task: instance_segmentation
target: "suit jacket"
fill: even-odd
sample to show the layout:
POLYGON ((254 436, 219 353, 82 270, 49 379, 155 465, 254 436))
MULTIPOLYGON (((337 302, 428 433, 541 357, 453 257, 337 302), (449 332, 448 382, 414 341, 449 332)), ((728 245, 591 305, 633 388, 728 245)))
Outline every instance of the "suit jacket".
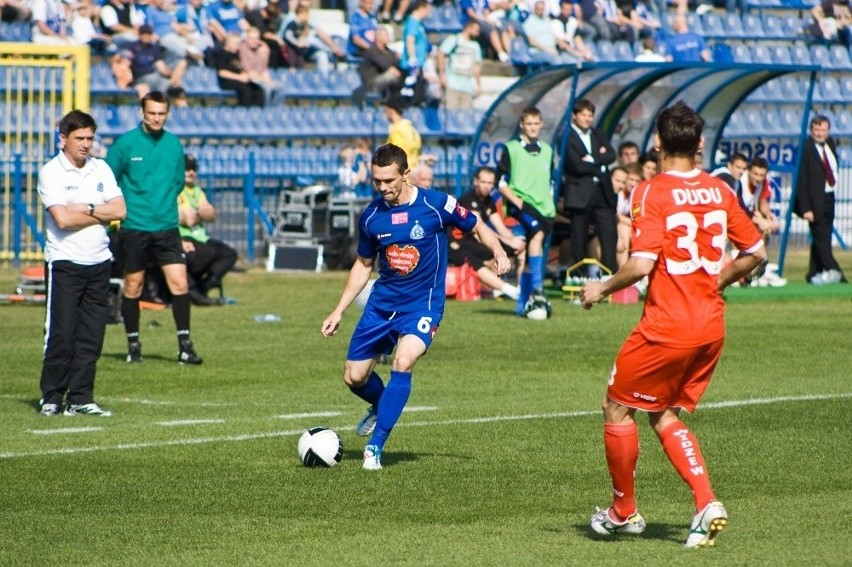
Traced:
MULTIPOLYGON (((802 146, 800 153, 796 200, 794 204, 794 211, 799 217, 808 211, 812 211, 815 217, 819 217, 824 213, 826 176, 825 170, 822 161, 822 150, 816 144, 813 138, 809 136, 802 146)), ((834 155, 836 160, 837 154, 837 146, 834 138, 828 138, 826 144, 834 155)), ((835 172, 836 177, 839 172, 835 172)))
POLYGON ((595 191, 600 190, 598 184, 602 186, 606 202, 615 209, 617 202, 617 197, 613 191, 609 171, 607 166, 616 159, 615 151, 605 136, 598 130, 594 128, 590 129, 592 152, 589 153, 573 126, 569 126, 570 130, 568 149, 564 159, 563 171, 564 183, 564 208, 583 209, 587 208, 595 191), (595 162, 583 160, 586 155, 591 155, 595 162), (593 179, 598 178, 598 182, 593 179))

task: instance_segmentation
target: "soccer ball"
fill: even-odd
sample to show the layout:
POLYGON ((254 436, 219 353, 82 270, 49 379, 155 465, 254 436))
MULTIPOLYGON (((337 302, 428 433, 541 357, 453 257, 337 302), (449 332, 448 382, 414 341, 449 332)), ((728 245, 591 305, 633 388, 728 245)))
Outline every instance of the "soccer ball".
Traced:
POLYGON ((542 302, 530 299, 526 305, 524 311, 525 315, 528 319, 540 321, 548 319, 552 314, 552 307, 549 301, 546 300, 542 302))
POLYGON ((298 442, 297 449, 299 457, 303 465, 307 467, 332 467, 339 463, 343 455, 343 443, 335 431, 324 427, 313 427, 303 433, 298 442))
POLYGON ((363 289, 355 299, 355 303, 362 311, 365 307, 372 290, 375 279, 370 279, 367 283, 363 289))

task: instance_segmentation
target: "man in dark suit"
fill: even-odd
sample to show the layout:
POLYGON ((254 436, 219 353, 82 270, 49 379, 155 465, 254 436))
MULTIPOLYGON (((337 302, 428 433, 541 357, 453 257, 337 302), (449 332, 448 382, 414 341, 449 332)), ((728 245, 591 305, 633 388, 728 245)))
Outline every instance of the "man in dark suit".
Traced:
POLYGON ((579 99, 572 109, 572 121, 567 153, 564 159, 564 174, 565 190, 563 206, 570 221, 571 253, 573 263, 586 258, 590 222, 594 224, 601 248, 601 262, 614 273, 617 269, 616 256, 616 211, 617 197, 612 188, 608 167, 616 158, 615 152, 610 143, 600 131, 592 127, 596 107, 588 99, 579 99))
POLYGON ((847 281, 832 253, 832 233, 835 214, 835 191, 837 187, 838 164, 836 143, 829 133, 830 123, 826 116, 817 115, 810 121, 810 135, 801 148, 794 212, 808 222, 812 238, 809 267, 806 277, 809 283, 818 285, 843 282, 847 281))

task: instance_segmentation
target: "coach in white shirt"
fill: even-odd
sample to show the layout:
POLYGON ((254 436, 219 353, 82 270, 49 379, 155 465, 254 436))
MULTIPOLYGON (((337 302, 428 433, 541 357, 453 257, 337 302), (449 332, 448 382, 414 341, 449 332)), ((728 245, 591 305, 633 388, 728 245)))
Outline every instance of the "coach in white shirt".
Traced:
POLYGON ((96 365, 101 353, 109 311, 108 302, 112 255, 106 228, 110 222, 124 219, 126 212, 125 202, 111 169, 105 162, 89 155, 94 140, 96 125, 91 115, 75 109, 63 117, 59 123, 60 153, 41 168, 38 178, 38 191, 46 211, 47 226, 45 246, 47 303, 44 356, 40 385, 41 390, 40 415, 53 416, 64 410, 65 416, 86 415, 110 416, 111 412, 103 410, 94 402, 93 393, 96 365))

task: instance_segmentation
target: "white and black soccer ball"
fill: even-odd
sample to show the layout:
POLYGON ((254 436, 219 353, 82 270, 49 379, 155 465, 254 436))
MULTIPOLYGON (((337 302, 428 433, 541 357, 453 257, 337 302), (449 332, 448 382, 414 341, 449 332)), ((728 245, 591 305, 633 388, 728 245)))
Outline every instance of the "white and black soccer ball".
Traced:
POLYGON ((307 467, 331 467, 336 465, 341 461, 343 454, 343 445, 342 441, 336 432, 324 427, 313 427, 303 433, 298 442, 297 449, 299 457, 303 465, 307 467))
POLYGON ((527 303, 524 310, 525 315, 528 319, 541 321, 550 318, 552 314, 552 307, 549 301, 538 301, 531 299, 527 303))
POLYGON ((372 291, 373 286, 376 280, 370 279, 367 283, 363 289, 355 299, 355 303, 362 311, 365 307, 372 291))

